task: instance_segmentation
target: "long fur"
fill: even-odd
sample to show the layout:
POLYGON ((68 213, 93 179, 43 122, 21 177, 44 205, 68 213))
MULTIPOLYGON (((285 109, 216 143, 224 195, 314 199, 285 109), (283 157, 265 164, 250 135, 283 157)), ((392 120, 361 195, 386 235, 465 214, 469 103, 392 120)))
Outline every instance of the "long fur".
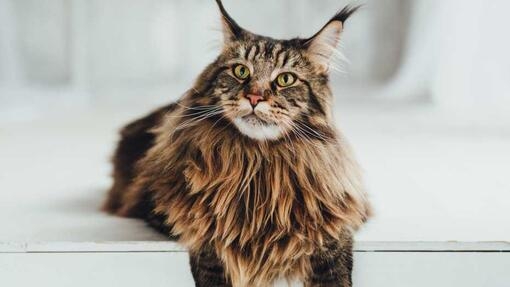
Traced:
POLYGON ((175 128, 178 117, 169 116, 155 132, 157 137, 155 145, 138 165, 140 172, 124 199, 124 207, 117 213, 127 216, 131 214, 146 191, 150 191, 155 202, 155 213, 165 215, 174 235, 192 251, 212 243, 223 260, 235 286, 263 286, 263 282, 271 282, 280 275, 304 280, 310 269, 309 256, 326 241, 340 238, 343 228, 356 229, 365 221, 368 215, 367 203, 362 188, 357 166, 343 140, 339 137, 335 142, 327 143, 316 140, 313 146, 310 142, 296 140, 291 143, 273 143, 257 144, 249 140, 237 137, 225 129, 211 129, 212 122, 201 123, 189 128, 186 133, 168 134, 175 128))
MULTIPOLYGON (((264 51, 264 55, 253 55, 253 59, 275 56, 302 68, 308 79, 295 93, 305 93, 308 97, 296 98, 297 106, 307 106, 306 115, 299 113, 300 129, 290 129, 278 140, 256 141, 241 134, 233 125, 228 112, 214 108, 218 102, 212 95, 221 95, 228 85, 234 85, 221 64, 224 60, 221 56, 203 72, 192 89, 175 104, 161 109, 131 125, 132 133, 126 128, 115 158, 115 183, 104 209, 119 215, 141 217, 152 223, 161 217, 169 236, 174 236, 194 254, 211 246, 225 267, 225 272, 234 286, 266 286, 279 277, 302 280, 309 279, 312 267, 311 256, 331 242, 351 242, 345 236, 358 228, 370 214, 369 205, 362 185, 358 167, 344 138, 334 127, 330 108, 331 96, 326 75, 317 73, 298 46, 305 40, 292 40, 275 44, 272 39, 250 36, 240 46, 226 47, 223 53, 233 58, 232 53, 255 54, 255 50, 264 51), (123 142, 143 143, 140 149, 126 156, 120 150, 123 142), (289 50, 287 55, 281 54, 285 50, 289 50)), ((343 22, 353 10, 347 10, 338 14, 343 22)))

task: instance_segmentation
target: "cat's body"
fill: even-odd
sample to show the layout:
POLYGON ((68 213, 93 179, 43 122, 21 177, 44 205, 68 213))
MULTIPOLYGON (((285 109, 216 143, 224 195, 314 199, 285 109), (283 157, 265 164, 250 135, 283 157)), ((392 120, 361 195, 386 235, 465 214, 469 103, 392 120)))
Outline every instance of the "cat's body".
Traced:
MULTIPOLYGON (((323 32, 306 41, 298 39, 281 41, 255 35, 241 29, 228 15, 219 2, 224 19, 226 43, 222 54, 200 76, 193 88, 178 101, 128 125, 121 132, 122 137, 114 157, 114 183, 104 209, 119 215, 143 218, 152 226, 168 236, 176 238, 190 249, 190 263, 197 286, 267 286, 280 277, 301 280, 308 286, 351 286, 352 252, 352 233, 368 218, 369 210, 356 165, 345 142, 332 123, 330 106, 331 93, 327 84, 327 73, 317 55, 305 54, 321 48, 311 41, 323 32)), ((342 23, 354 10, 344 9, 322 31, 335 21, 342 23)))

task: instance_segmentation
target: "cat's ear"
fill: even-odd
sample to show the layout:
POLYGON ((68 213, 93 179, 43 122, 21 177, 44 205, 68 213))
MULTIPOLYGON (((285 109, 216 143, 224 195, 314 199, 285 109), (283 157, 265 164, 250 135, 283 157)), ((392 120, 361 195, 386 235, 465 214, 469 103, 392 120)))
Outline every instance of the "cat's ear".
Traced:
POLYGON ((245 32, 230 16, 225 9, 223 5, 221 0, 216 0, 216 2, 219 8, 221 14, 222 28, 224 40, 224 43, 227 44, 234 41, 241 39, 244 36, 245 32))
POLYGON ((316 34, 309 38, 304 40, 304 46, 308 55, 312 61, 319 65, 323 71, 328 71, 333 54, 335 53, 339 42, 341 33, 343 29, 345 21, 355 12, 361 7, 359 6, 346 6, 329 20, 326 25, 319 30, 316 34))

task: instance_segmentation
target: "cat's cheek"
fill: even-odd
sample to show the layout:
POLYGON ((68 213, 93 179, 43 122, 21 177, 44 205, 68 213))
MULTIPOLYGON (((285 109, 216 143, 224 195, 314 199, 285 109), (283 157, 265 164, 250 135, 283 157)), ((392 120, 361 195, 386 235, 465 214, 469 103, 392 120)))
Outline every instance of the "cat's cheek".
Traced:
POLYGON ((248 99, 247 99, 243 97, 239 101, 239 116, 241 116, 241 117, 249 114, 252 113, 253 109, 248 99))
POLYGON ((266 102, 261 102, 253 110, 256 115, 264 119, 266 119, 269 117, 267 116, 271 114, 270 108, 271 109, 270 105, 266 102))
POLYGON ((237 99, 225 101, 222 104, 224 108, 224 110, 228 111, 229 115, 229 118, 241 117, 247 115, 251 113, 253 109, 249 103, 249 101, 243 98, 237 99))

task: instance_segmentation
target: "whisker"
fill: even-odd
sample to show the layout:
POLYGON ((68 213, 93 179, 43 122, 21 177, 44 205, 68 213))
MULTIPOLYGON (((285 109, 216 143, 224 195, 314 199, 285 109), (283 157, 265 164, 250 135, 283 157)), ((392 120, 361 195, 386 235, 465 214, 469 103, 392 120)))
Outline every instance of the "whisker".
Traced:
POLYGON ((213 108, 205 109, 201 111, 195 111, 191 113, 186 113, 179 115, 170 115, 166 117, 173 118, 183 118, 187 117, 201 115, 210 112, 214 111, 218 111, 222 109, 221 107, 216 107, 218 108, 213 108))
POLYGON ((318 137, 322 139, 327 140, 328 138, 321 132, 317 131, 313 129, 305 123, 299 120, 296 120, 296 123, 300 125, 300 126, 305 128, 309 131, 316 135, 318 137))
POLYGON ((221 115, 219 119, 215 121, 213 125, 212 124, 211 129, 213 129, 219 121, 224 120, 222 119, 226 119, 226 117, 225 113, 221 115))
POLYGON ((221 111, 216 111, 210 112, 194 117, 183 122, 176 127, 174 129, 170 135, 170 137, 174 137, 175 132, 185 129, 191 126, 195 125, 201 121, 206 120, 204 119, 210 118, 216 115, 223 113, 222 109, 221 111))
POLYGON ((201 110, 214 107, 222 107, 219 105, 203 105, 192 107, 186 106, 179 102, 176 102, 176 104, 186 109, 193 110, 201 110))
MULTIPOLYGON (((312 138, 310 138, 306 131, 301 127, 298 125, 292 125, 294 126, 294 130, 293 130, 297 137, 304 141, 310 145, 318 149, 322 149, 326 147, 325 146, 321 144, 314 142, 312 138)), ((296 124, 297 124, 297 122, 293 122, 296 124)))
MULTIPOLYGON (((281 132, 288 141, 291 147, 292 147, 293 153, 295 155, 297 154, 296 151, 293 141, 290 137, 289 133, 285 130, 279 127, 279 128, 281 132)), ((287 122, 283 122, 282 125, 286 125, 285 126, 287 129, 288 130, 292 128, 290 124, 287 122)))
POLYGON ((315 136, 316 137, 332 145, 339 145, 339 143, 335 141, 334 140, 334 139, 328 136, 321 132, 311 128, 310 126, 300 120, 295 120, 296 124, 300 125, 302 129, 303 128, 307 128, 304 131, 310 134, 310 132, 314 134, 315 136))

